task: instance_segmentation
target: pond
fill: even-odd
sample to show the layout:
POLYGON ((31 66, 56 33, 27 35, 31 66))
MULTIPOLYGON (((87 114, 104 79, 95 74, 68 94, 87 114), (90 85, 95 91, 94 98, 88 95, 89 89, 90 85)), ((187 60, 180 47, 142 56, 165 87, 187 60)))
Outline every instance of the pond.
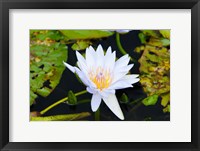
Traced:
MULTIPOLYGON (((42 116, 62 115, 67 114, 73 114, 85 112, 88 112, 90 115, 79 120, 86 121, 170 121, 170 112, 163 112, 163 105, 161 105, 161 98, 160 96, 155 104, 146 106, 142 101, 148 96, 140 82, 138 82, 134 84, 132 88, 128 88, 116 90, 116 95, 120 103, 119 103, 125 119, 121 120, 108 108, 106 104, 102 101, 97 113, 91 111, 91 102, 92 94, 88 93, 82 94, 84 95, 77 96, 77 100, 78 104, 74 105, 64 102, 57 105, 43 114, 42 116), (128 99, 124 101, 122 98, 124 93, 126 98, 128 99)), ((75 93, 86 90, 86 86, 78 80, 76 76, 66 67, 63 72, 59 83, 51 93, 47 97, 39 96, 35 99, 35 103, 30 106, 31 112, 35 111, 40 112, 57 101, 62 99, 68 96, 68 92, 71 90, 75 93)), ((138 53, 133 50, 140 46, 145 44, 140 42, 142 41, 138 35, 142 32, 138 30, 133 30, 125 34, 120 34, 120 38, 121 44, 123 48, 136 62, 134 62, 134 67, 130 71, 131 74, 140 74, 140 64, 138 61, 141 57, 143 52, 138 53)), ((112 51, 116 51, 116 57, 120 58, 122 55, 116 42, 116 33, 111 36, 105 38, 97 39, 91 39, 92 47, 97 48, 100 43, 105 50, 110 46, 112 47, 112 51)), ((73 43, 67 44, 68 50, 68 56, 67 63, 74 66, 77 62, 76 53, 72 48, 73 43)), ((83 54, 85 50, 78 51, 83 54)), ((47 85, 49 83, 44 83, 47 85)), ((169 49, 169 46, 166 47, 169 49)))

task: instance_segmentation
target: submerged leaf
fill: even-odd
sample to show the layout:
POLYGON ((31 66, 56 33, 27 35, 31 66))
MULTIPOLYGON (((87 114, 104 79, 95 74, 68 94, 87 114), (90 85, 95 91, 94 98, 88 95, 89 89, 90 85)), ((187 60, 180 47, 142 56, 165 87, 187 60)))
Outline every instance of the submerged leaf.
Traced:
POLYGON ((89 112, 83 112, 81 113, 74 114, 58 115, 51 116, 39 117, 30 117, 30 121, 68 121, 79 120, 87 117, 91 115, 90 114, 89 112))

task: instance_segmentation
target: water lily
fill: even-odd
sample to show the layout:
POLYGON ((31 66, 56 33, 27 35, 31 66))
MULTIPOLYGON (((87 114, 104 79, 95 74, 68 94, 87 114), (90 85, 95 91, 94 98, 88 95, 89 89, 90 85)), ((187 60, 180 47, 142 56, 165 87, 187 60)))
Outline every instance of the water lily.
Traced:
POLYGON ((105 31, 116 31, 117 33, 124 34, 129 32, 130 31, 132 30, 124 29, 118 29, 116 30, 102 30, 105 31))
POLYGON ((127 33, 132 30, 128 30, 124 29, 125 30, 120 29, 115 31, 121 34, 127 33))
POLYGON ((95 51, 93 47, 91 46, 86 49, 86 55, 85 59, 77 50, 76 52, 76 56, 78 61, 77 63, 78 67, 74 66, 72 66, 64 62, 64 65, 70 70, 78 75, 82 82, 86 85, 86 89, 89 93, 93 94, 92 96, 91 103, 91 107, 93 112, 97 111, 97 110, 100 106, 102 99, 109 108, 119 119, 123 120, 124 116, 118 102, 117 98, 115 94, 115 91, 119 89, 125 89, 123 88, 134 87, 131 85, 139 81, 139 78, 136 78, 140 75, 135 74, 131 74, 127 75, 129 71, 133 66, 133 64, 128 64, 130 59, 128 55, 128 54, 123 56, 116 61, 116 51, 112 52, 111 47, 108 48, 105 54, 101 45, 99 45, 95 51))

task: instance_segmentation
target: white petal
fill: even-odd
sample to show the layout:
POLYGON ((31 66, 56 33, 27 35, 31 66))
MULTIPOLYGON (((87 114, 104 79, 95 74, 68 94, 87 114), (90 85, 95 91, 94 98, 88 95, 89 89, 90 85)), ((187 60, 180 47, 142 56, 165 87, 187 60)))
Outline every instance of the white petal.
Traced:
POLYGON ((86 60, 84 58, 77 50, 76 53, 76 54, 78 61, 79 62, 81 67, 79 68, 83 69, 86 69, 87 70, 86 60))
POLYGON ((123 77, 127 74, 128 74, 129 70, 133 67, 133 64, 131 64, 129 65, 124 67, 120 70, 116 70, 115 68, 114 72, 114 76, 112 77, 114 77, 112 83, 114 83, 121 79, 123 77))
POLYGON ((130 57, 127 55, 129 54, 125 55, 118 59, 115 64, 115 69, 118 70, 121 68, 124 68, 122 67, 127 66, 130 60, 130 57))
POLYGON ((110 93, 109 93, 105 91, 103 91, 97 90, 100 96, 107 98, 108 97, 110 93))
POLYGON ((127 33, 131 30, 116 30, 116 32, 123 34, 123 33, 127 33))
POLYGON ((106 52, 106 55, 104 55, 109 57, 112 53, 112 51, 111 46, 109 47, 108 48, 106 52))
POLYGON ((96 91, 89 87, 86 88, 86 89, 89 93, 93 94, 97 92, 96 91))
POLYGON ((119 119, 124 120, 124 117, 122 111, 120 107, 117 99, 115 95, 116 94, 112 94, 107 98, 103 98, 103 99, 105 103, 109 108, 119 119))
POLYGON ((129 75, 126 75, 121 79, 124 80, 130 83, 131 84, 133 84, 139 81, 140 79, 136 77, 140 76, 137 74, 133 74, 129 75))
POLYGON ((117 71, 116 69, 115 72, 127 72, 128 73, 130 69, 135 65, 133 64, 129 64, 129 65, 124 67, 120 70, 117 71))
POLYGON ((90 83, 85 75, 82 71, 78 70, 77 69, 79 68, 75 69, 75 73, 76 72, 78 76, 81 80, 86 86, 90 86, 90 83))
POLYGON ((97 48, 96 52, 98 56, 99 57, 100 57, 104 56, 104 52, 102 46, 99 44, 97 48))
POLYGON ((111 73, 113 71, 115 64, 116 55, 116 51, 114 51, 114 52, 108 55, 106 53, 104 64, 104 68, 109 70, 111 73))
POLYGON ((103 49, 101 45, 100 44, 97 48, 96 53, 96 67, 102 66, 100 67, 102 67, 104 63, 104 54, 103 49))
POLYGON ((96 55, 95 51, 91 45, 90 47, 86 49, 86 62, 88 67, 93 67, 95 65, 95 61, 96 55))
POLYGON ((132 84, 125 80, 120 80, 112 84, 111 85, 108 89, 116 89, 114 90, 122 89, 126 88, 133 87, 132 84))
POLYGON ((103 91, 110 94, 115 94, 115 90, 113 89, 104 89, 103 91))
POLYGON ((101 96, 98 94, 93 94, 91 102, 91 108, 93 112, 97 111, 98 107, 99 108, 101 101, 101 96))
POLYGON ((72 66, 67 63, 66 64, 63 60, 64 65, 72 72, 75 73, 75 67, 72 66))

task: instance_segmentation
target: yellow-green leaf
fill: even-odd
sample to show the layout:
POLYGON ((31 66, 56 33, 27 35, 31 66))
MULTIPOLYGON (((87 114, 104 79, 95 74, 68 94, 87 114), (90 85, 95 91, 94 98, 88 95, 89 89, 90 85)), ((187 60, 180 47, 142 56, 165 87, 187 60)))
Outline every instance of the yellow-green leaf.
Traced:
POLYGON ((170 93, 165 94, 161 95, 162 100, 161 101, 161 105, 164 107, 169 103, 170 99, 170 93))
POLYGON ((95 39, 107 37, 111 36, 115 33, 110 31, 104 30, 60 30, 60 32, 64 35, 66 39, 71 40, 91 39, 95 39))
POLYGON ((52 116, 38 117, 30 117, 30 121, 68 121, 79 120, 84 118, 90 116, 90 113, 88 112, 83 112, 81 113, 73 114, 57 115, 52 116))
POLYGON ((155 94, 155 95, 150 96, 146 98, 143 100, 142 101, 142 102, 145 106, 154 105, 157 103, 158 99, 158 95, 155 94))

